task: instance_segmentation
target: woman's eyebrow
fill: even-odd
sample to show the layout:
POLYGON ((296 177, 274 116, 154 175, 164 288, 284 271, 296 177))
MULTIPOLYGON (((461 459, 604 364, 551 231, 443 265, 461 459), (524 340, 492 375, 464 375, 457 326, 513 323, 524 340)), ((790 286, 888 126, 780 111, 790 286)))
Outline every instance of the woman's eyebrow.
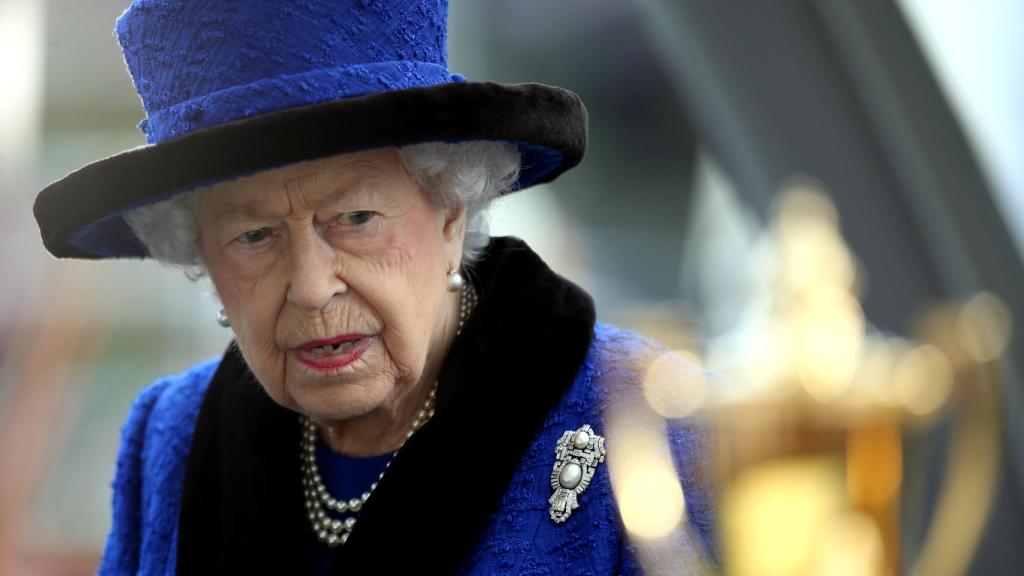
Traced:
MULTIPOLYGON (((343 175, 334 176, 330 173, 321 175, 322 178, 329 179, 329 191, 318 203, 320 207, 336 203, 348 196, 357 196, 371 194, 375 188, 374 184, 380 181, 383 173, 379 166, 369 162, 360 162, 353 166, 346 166, 346 168, 356 168, 352 170, 345 170, 343 175)), ((341 168, 337 168, 329 172, 340 172, 341 168)))
MULTIPOLYGON (((347 197, 364 196, 372 193, 373 183, 379 181, 383 170, 373 162, 357 161, 324 169, 315 177, 314 182, 330 186, 330 191, 317 201, 315 210, 340 202, 347 197), (323 181, 330 178, 329 184, 323 181)), ((212 222, 219 223, 233 219, 261 219, 282 216, 281 211, 266 207, 264 202, 257 198, 246 197, 244 198, 227 198, 218 203, 212 210, 212 222)))
POLYGON ((214 223, 220 223, 234 219, 261 219, 280 215, 275 210, 264 207, 261 202, 251 199, 247 200, 226 200, 216 205, 213 209, 211 218, 214 223))

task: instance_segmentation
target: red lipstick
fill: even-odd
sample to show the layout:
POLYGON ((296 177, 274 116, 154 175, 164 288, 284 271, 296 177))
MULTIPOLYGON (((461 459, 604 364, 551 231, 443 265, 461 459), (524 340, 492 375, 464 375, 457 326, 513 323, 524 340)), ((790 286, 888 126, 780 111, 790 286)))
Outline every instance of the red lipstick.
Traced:
POLYGON ((371 345, 371 337, 360 334, 345 334, 326 339, 309 341, 299 346, 293 350, 296 357, 301 363, 318 372, 336 372, 359 359, 371 345))

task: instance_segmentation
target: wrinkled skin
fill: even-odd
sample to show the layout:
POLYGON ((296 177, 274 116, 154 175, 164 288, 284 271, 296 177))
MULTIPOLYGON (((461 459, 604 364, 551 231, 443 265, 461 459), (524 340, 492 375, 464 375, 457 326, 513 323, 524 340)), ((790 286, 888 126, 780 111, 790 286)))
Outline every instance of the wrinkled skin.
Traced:
POLYGON ((320 427, 322 437, 334 451, 356 456, 384 453, 398 448, 433 384, 458 326, 458 292, 448 291, 446 272, 459 266, 464 235, 464 210, 447 210, 434 205, 406 171, 396 149, 382 149, 296 164, 204 188, 199 197, 200 250, 210 277, 226 311, 241 352, 260 383, 276 403, 312 418, 320 427), (315 370, 299 360, 297 349, 307 342, 353 333, 367 339, 368 348, 358 360, 331 373, 315 370))

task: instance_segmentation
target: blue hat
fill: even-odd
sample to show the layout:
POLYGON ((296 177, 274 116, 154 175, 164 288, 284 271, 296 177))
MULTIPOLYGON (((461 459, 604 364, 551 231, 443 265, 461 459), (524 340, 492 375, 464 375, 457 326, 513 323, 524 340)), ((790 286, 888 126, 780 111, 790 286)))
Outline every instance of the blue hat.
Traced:
POLYGON ((88 165, 47 186, 37 195, 34 211, 46 247, 54 256, 81 258, 144 257, 148 255, 120 215, 124 212, 205 185, 296 162, 373 148, 439 141, 498 140, 517 144, 524 160, 517 189, 549 181, 581 162, 586 146, 586 111, 578 97, 565 89, 537 84, 508 85, 468 81, 447 69, 447 0, 136 0, 117 21, 115 32, 147 116, 139 125, 149 143, 88 165))

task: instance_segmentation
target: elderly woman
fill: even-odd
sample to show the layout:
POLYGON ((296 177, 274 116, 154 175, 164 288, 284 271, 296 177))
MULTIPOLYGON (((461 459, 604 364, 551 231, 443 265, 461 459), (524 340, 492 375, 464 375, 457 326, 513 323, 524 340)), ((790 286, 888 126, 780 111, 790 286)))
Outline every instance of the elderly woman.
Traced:
MULTIPOLYGON (((550 86, 470 83, 446 70, 446 1, 187 2, 176 0, 136 0, 117 23, 116 33, 148 117, 140 124, 150 144, 91 164, 42 190, 34 207, 45 244, 59 258, 145 257, 182 266, 193 279, 207 274, 223 307, 217 319, 235 337, 224 356, 154 382, 135 401, 124 428, 114 485, 114 519, 100 573, 523 573, 600 574, 636 572, 639 568, 621 527, 604 460, 616 441, 605 437, 601 409, 611 398, 635 394, 634 358, 652 347, 633 335, 596 323, 592 301, 584 291, 552 272, 522 241, 487 236, 484 214, 493 198, 555 178, 581 161, 586 141, 586 113, 575 94, 550 86)), ((704 546, 710 545, 710 505, 693 469, 695 437, 675 437, 689 514, 704 546)))

